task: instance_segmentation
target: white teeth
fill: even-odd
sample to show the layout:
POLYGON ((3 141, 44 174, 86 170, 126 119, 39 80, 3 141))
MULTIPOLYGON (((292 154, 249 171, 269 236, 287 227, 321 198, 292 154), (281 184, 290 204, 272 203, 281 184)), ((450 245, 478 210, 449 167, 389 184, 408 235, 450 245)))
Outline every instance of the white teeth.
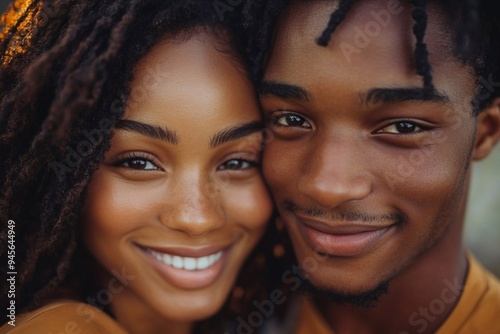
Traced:
POLYGON ((183 267, 183 259, 181 257, 177 256, 173 256, 173 261, 172 266, 176 268, 182 269, 183 267))
POLYGON ((201 257, 196 260, 196 267, 199 269, 205 269, 210 266, 210 262, 208 257, 201 257))
POLYGON ((184 269, 189 270, 195 270, 197 267, 197 260, 194 258, 185 258, 184 261, 184 269))
POLYGON ((175 256, 163 253, 161 253, 148 249, 148 252, 154 256, 158 260, 166 264, 175 268, 182 269, 190 271, 198 270, 202 270, 207 268, 211 266, 221 258, 223 254, 223 250, 218 252, 207 256, 196 258, 175 256))

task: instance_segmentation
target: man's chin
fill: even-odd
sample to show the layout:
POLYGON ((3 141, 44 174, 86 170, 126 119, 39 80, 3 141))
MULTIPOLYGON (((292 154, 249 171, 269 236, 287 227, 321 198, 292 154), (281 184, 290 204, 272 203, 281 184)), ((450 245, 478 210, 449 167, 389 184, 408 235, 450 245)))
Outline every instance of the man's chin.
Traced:
POLYGON ((376 306, 381 296, 388 293, 388 289, 389 281, 385 281, 381 283, 373 289, 370 290, 353 293, 337 290, 331 287, 324 287, 315 285, 307 279, 299 276, 303 290, 314 297, 320 298, 339 305, 347 305, 359 308, 371 308, 376 306))

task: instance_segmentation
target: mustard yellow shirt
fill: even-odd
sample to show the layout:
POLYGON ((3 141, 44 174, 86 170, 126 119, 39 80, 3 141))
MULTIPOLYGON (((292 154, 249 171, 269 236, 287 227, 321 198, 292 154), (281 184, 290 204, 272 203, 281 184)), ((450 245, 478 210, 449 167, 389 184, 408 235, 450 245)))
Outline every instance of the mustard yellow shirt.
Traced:
POLYGON ((62 333, 69 334, 126 334, 127 332, 113 319, 99 309, 85 303, 69 301, 62 301, 54 302, 31 312, 16 316, 15 327, 7 323, 0 327, 0 334, 58 334, 62 333))
MULTIPOLYGON (((481 265, 474 257, 469 256, 469 270, 463 291, 458 303, 455 308, 445 322, 440 327, 436 334, 500 334, 500 281, 485 269, 481 265)), ((309 299, 305 298, 300 308, 295 334, 333 334, 333 332, 309 299)))

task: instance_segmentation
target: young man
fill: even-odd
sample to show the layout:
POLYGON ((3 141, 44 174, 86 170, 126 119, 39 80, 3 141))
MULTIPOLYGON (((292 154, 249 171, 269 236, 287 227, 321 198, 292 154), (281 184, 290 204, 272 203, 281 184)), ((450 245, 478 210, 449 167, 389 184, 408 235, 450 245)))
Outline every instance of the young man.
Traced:
MULTIPOLYGON (((291 319, 295 333, 500 333, 500 283, 463 248, 462 231, 472 162, 486 158, 500 137, 500 100, 494 80, 498 81, 498 68, 491 63, 497 46, 487 44, 499 30, 488 16, 488 5, 499 7, 491 2, 468 7, 476 2, 413 1, 321 1, 293 1, 280 16, 274 32, 272 49, 267 53, 261 88, 261 101, 271 134, 264 155, 264 173, 273 193, 281 219, 287 228, 301 272, 296 272, 302 281, 290 288, 307 287, 313 294, 301 299, 299 311, 291 319), (463 35, 456 34, 457 29, 464 29, 463 35)), ((280 11, 267 3, 268 17, 280 11)), ((293 278, 284 274, 283 282, 291 282, 293 278)))

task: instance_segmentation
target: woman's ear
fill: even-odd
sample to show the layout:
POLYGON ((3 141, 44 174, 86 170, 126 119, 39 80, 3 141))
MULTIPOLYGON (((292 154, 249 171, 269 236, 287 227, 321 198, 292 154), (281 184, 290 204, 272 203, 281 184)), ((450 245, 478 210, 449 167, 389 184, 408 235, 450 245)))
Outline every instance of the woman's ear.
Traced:
POLYGON ((492 101, 491 105, 484 109, 477 117, 477 129, 474 148, 472 156, 472 160, 481 160, 488 156, 492 149, 493 149, 500 138, 500 97, 497 97, 492 101))

